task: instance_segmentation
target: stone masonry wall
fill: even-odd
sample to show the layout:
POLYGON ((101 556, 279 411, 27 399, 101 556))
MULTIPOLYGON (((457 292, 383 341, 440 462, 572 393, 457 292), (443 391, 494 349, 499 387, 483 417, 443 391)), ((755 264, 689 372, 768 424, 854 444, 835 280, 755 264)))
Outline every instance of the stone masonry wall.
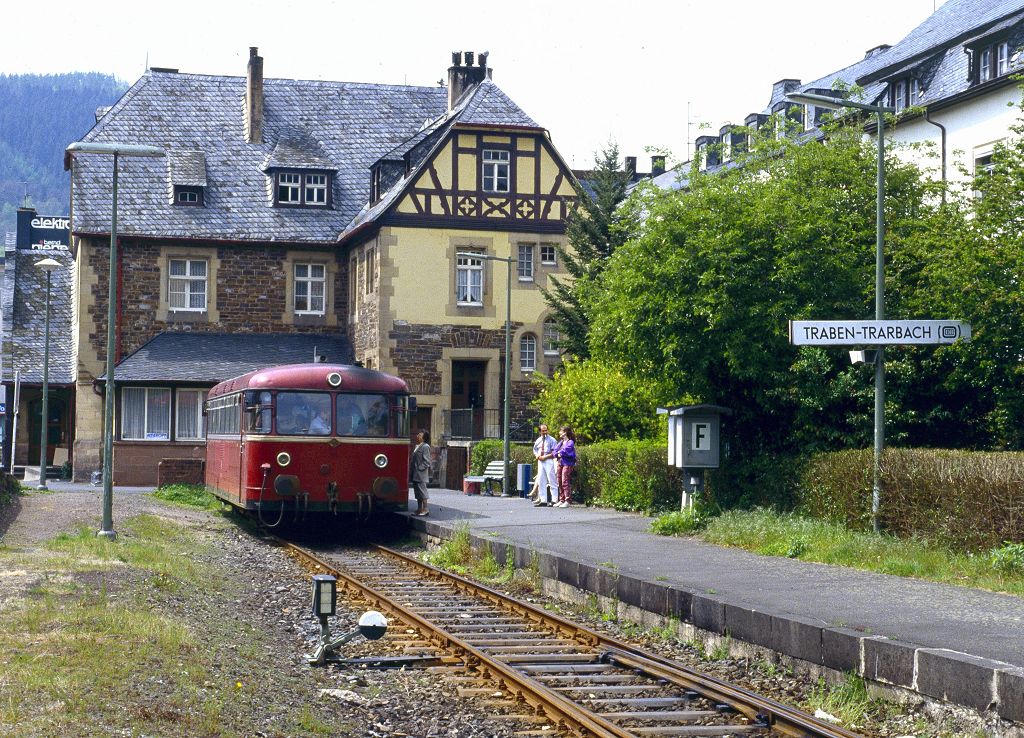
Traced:
MULTIPOLYGON (((323 252, 323 258, 335 264, 332 307, 338 318, 337 326, 328 326, 325 322, 296 324, 282 319, 288 312, 286 293, 287 275, 285 261, 289 248, 274 245, 237 247, 222 246, 195 250, 208 252, 218 263, 215 275, 216 284, 208 287, 208 295, 216 294, 216 310, 219 319, 213 322, 204 314, 179 313, 172 319, 158 320, 163 275, 160 262, 161 245, 153 243, 125 242, 121 251, 121 310, 119 332, 120 358, 127 356, 160 332, 167 330, 192 330, 218 332, 339 332, 345 324, 347 264, 331 252, 323 252)), ((106 279, 100 279, 92 288, 92 300, 87 310, 96 329, 89 334, 90 348, 100 363, 105 362, 107 294, 106 279)), ((107 251, 102 248, 90 248, 88 255, 91 269, 104 276, 108 268, 107 251)))
MULTIPOLYGON (((505 344, 505 328, 488 330, 473 326, 411 324, 405 321, 395 321, 388 334, 388 338, 395 342, 391 357, 399 376, 407 382, 413 394, 432 395, 449 395, 451 387, 442 387, 442 379, 438 367, 443 358, 443 351, 447 348, 478 348, 482 350, 497 350, 503 357, 505 344)), ((531 382, 513 381, 511 385, 511 402, 510 423, 524 423, 535 415, 528 405, 537 392, 531 382)), ((498 396, 492 407, 498 407, 501 401, 498 396)), ((513 323, 513 332, 518 328, 519 324, 513 323)))

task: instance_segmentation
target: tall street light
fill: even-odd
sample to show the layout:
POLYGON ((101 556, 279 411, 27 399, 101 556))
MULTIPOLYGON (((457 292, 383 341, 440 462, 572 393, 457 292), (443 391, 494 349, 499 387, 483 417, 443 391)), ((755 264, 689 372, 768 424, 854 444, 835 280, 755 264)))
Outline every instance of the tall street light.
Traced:
POLYGON ((457 252, 456 257, 486 261, 499 261, 507 264, 506 296, 505 351, 504 378, 503 446, 503 473, 502 494, 510 497, 509 486, 509 481, 510 442, 509 438, 510 416, 510 376, 511 354, 511 276, 514 259, 510 257, 501 257, 474 252, 457 252))
POLYGON ((114 373, 116 278, 117 202, 118 188, 118 161, 120 156, 148 157, 153 158, 165 156, 164 149, 152 146, 109 143, 75 142, 67 147, 65 157, 65 169, 70 167, 69 157, 77 154, 113 155, 111 224, 109 254, 108 299, 106 357, 106 375, 104 421, 103 482, 103 514, 102 527, 97 535, 111 539, 116 537, 112 521, 112 499, 113 495, 112 472, 114 399, 114 373))
MULTIPOLYGON (((877 127, 876 224, 875 309, 875 320, 884 320, 884 140, 885 114, 895 113, 895 108, 868 104, 812 93, 795 93, 787 96, 788 100, 795 103, 833 109, 852 108, 875 114, 877 127)), ((875 368, 874 446, 873 463, 872 525, 875 532, 879 532, 879 514, 881 487, 881 461, 884 444, 884 411, 885 387, 884 346, 879 345, 876 352, 875 368)))
POLYGON ((40 453, 40 475, 37 490, 46 490, 48 445, 48 380, 49 358, 51 274, 55 269, 61 268, 61 264, 53 258, 46 258, 39 261, 34 265, 46 272, 46 283, 44 325, 44 349, 42 395, 40 453))

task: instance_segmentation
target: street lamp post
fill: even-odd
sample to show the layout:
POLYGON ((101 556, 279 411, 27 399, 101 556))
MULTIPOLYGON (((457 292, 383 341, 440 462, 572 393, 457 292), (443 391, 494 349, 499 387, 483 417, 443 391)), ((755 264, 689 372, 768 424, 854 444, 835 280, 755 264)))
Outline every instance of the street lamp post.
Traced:
POLYGON ((511 354, 511 276, 514 259, 510 257, 501 257, 474 252, 458 252, 457 257, 487 261, 499 261, 507 264, 506 294, 505 353, 504 378, 503 441, 503 475, 502 492, 503 496, 509 496, 509 481, 510 441, 509 437, 510 417, 510 376, 511 354))
MULTIPOLYGON (((833 109, 852 108, 875 114, 877 127, 876 223, 875 306, 875 320, 884 320, 884 301, 885 297, 884 276, 884 139, 885 113, 895 113, 895 108, 868 104, 812 93, 799 93, 786 96, 788 100, 800 104, 806 104, 833 109)), ((884 425, 885 377, 884 346, 878 345, 875 362, 874 452, 873 457, 872 523, 874 532, 879 532, 879 514, 881 490, 881 461, 884 444, 884 425)))
POLYGON ((44 315, 44 347, 41 422, 40 457, 40 474, 37 490, 46 490, 48 445, 48 384, 50 317, 51 274, 55 269, 60 268, 61 264, 53 258, 46 258, 36 262, 35 266, 43 270, 46 275, 45 310, 44 315))
POLYGON ((103 481, 103 511, 102 526, 97 535, 111 539, 117 538, 112 521, 112 499, 113 495, 112 472, 114 398, 114 370, 116 278, 117 201, 118 189, 118 161, 120 156, 148 157, 152 158, 165 156, 164 150, 155 146, 106 143, 74 142, 66 148, 66 168, 68 168, 67 157, 77 154, 113 155, 111 224, 109 254, 108 295, 106 358, 106 374, 104 420, 103 481))

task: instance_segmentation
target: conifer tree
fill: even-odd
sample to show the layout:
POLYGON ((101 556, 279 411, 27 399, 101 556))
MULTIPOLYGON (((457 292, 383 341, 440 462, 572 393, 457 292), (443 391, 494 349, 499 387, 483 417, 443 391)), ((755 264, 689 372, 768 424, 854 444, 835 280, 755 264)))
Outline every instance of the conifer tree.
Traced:
POLYGON ((587 292, 593 289, 609 258, 616 249, 631 236, 633 221, 631 216, 620 211, 619 206, 625 198, 631 175, 619 166, 619 148, 612 142, 595 157, 595 168, 579 193, 578 207, 567 217, 566 232, 570 250, 558 245, 558 255, 572 279, 562 280, 552 277, 552 290, 542 289, 545 298, 552 311, 559 333, 560 347, 578 358, 585 358, 590 355, 589 345, 590 322, 587 292))

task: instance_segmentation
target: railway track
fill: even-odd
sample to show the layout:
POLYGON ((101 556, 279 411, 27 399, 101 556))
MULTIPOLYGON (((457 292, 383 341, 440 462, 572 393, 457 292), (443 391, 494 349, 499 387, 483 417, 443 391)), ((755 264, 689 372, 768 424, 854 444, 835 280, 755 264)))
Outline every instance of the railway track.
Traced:
POLYGON ((555 733, 600 738, 633 738, 644 736, 782 736, 806 738, 856 738, 856 734, 817 719, 775 701, 707 676, 461 577, 442 571, 392 549, 313 551, 283 541, 293 556, 312 570, 337 576, 339 595, 362 600, 419 633, 420 645, 412 644, 411 652, 432 651, 464 672, 458 677, 464 694, 505 699, 505 717, 523 724, 522 735, 551 735, 555 733))

